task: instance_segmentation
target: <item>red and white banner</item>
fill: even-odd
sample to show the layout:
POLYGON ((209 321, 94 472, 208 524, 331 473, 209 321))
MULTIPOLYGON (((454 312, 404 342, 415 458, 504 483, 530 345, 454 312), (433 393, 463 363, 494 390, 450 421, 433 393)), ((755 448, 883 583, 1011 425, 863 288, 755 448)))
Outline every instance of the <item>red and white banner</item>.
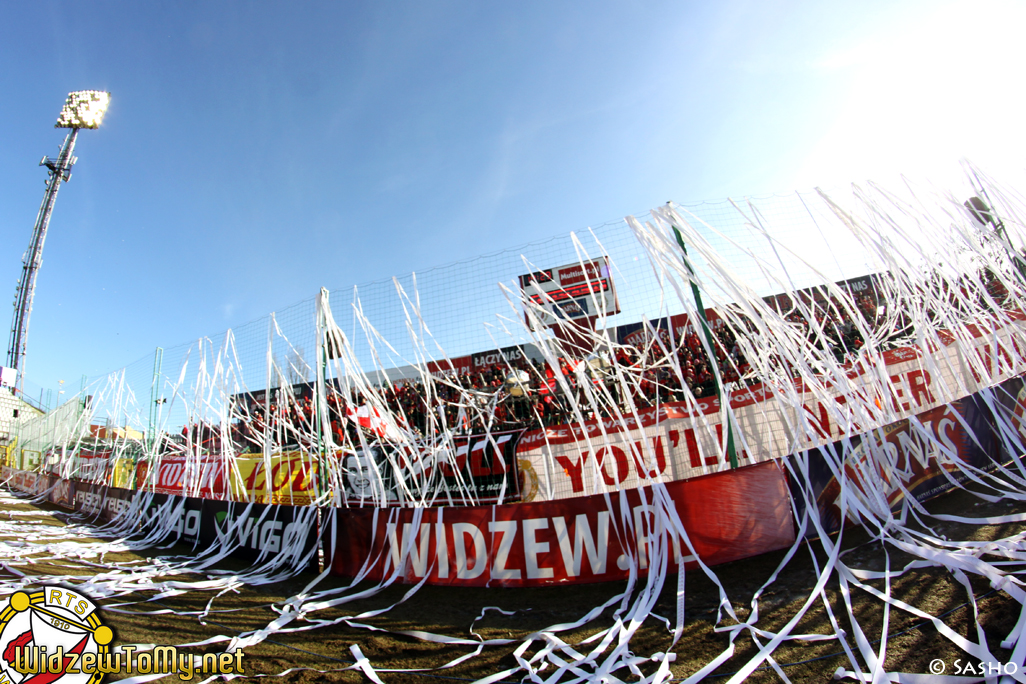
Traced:
MULTIPOLYGON (((373 433, 382 438, 387 437, 395 441, 403 440, 403 436, 398 427, 390 423, 388 419, 376 408, 365 403, 356 409, 347 408, 346 413, 349 419, 360 427, 373 433)), ((402 417, 397 415, 392 415, 390 420, 398 420, 402 417)))
POLYGON ((162 494, 218 499, 225 499, 227 495, 224 461, 223 456, 170 454, 160 456, 155 470, 148 461, 140 461, 137 466, 136 480, 140 490, 149 491, 162 494))
MULTIPOLYGON (((363 573, 367 579, 380 580, 398 571, 401 581, 458 586, 534 586, 565 582, 582 583, 626 579, 633 557, 642 573, 648 569, 654 537, 666 528, 653 522, 664 509, 656 503, 651 487, 553 502, 448 508, 336 509, 335 547, 331 552, 333 574, 350 577, 363 573)), ((795 537, 785 477, 774 462, 665 485, 673 508, 699 557, 707 564, 719 564, 790 546, 795 537)), ((695 561, 686 544, 675 534, 668 534, 670 571, 695 561)))
POLYGON ((110 470, 112 455, 111 450, 92 451, 83 449, 74 455, 71 477, 82 482, 97 484, 110 484, 110 470))
MULTIPOLYGON (((818 447, 849 435, 889 424, 937 407, 1026 371, 1026 327, 1017 313, 1013 324, 989 329, 967 325, 971 345, 956 344, 948 334, 940 336, 944 346, 928 354, 911 347, 889 351, 876 358, 864 357, 846 373, 852 383, 845 393, 829 382, 815 392, 799 381, 790 390, 800 398, 800 409, 796 409, 793 395, 775 402, 773 393, 762 385, 733 392, 730 400, 736 422, 733 435, 740 465, 780 458, 796 451, 818 447)), ((518 450, 525 500, 553 500, 641 486, 649 483, 681 480, 730 467, 718 397, 699 398, 694 404, 672 403, 616 418, 588 421, 581 425, 556 426, 530 432, 521 438, 518 450)))
POLYGON ((48 478, 33 472, 20 470, 6 466, 4 466, 2 470, 3 481, 7 482, 10 486, 25 493, 34 494, 39 494, 45 491, 49 483, 48 478))
POLYGON ((63 508, 74 510, 75 506, 76 483, 74 481, 63 479, 57 476, 52 475, 47 477, 40 478, 47 481, 49 489, 48 500, 52 503, 63 508))

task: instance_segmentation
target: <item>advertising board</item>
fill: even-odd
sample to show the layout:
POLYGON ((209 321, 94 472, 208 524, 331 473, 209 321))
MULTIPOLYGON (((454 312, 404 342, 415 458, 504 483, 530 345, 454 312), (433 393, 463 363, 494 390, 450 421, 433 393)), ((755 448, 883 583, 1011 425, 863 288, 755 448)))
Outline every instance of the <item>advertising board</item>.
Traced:
POLYGON ((105 522, 110 522, 129 509, 136 492, 132 490, 110 487, 100 484, 90 484, 74 482, 74 508, 81 513, 105 522))
POLYGON ((516 475, 516 449, 523 430, 516 430, 474 435, 452 437, 450 443, 437 446, 414 461, 393 449, 376 444, 365 450, 338 453, 340 478, 340 501, 346 507, 370 507, 380 505, 403 505, 411 501, 422 501, 430 505, 476 505, 518 500, 520 496, 520 479, 516 475))
POLYGON ((245 560, 259 562, 275 559, 292 566, 305 558, 315 571, 318 559, 314 551, 317 540, 317 512, 315 508, 241 503, 237 502, 202 500, 200 516, 198 548, 203 549, 217 547, 228 551, 231 556, 245 560))
POLYGON ((403 582, 458 586, 535 586, 562 583, 581 583, 627 579, 633 558, 642 573, 647 571, 658 542, 668 553, 669 572, 695 565, 695 558, 670 521, 679 518, 697 555, 707 564, 718 564, 786 547, 794 541, 794 530, 785 479, 777 463, 769 463, 665 485, 665 498, 649 488, 622 491, 612 496, 592 496, 552 502, 451 508, 352 509, 335 511, 335 548, 330 551, 332 574, 349 577, 367 571, 367 579, 378 580, 395 575, 403 582))
POLYGON ((607 256, 600 258, 537 271, 519 276, 520 286, 526 299, 533 303, 534 318, 525 310, 525 321, 533 327, 535 319, 543 327, 552 326, 564 320, 572 320, 620 313, 620 308, 607 256))
MULTIPOLYGON (((1026 407, 1026 395, 1021 378, 1013 378, 992 391, 990 400, 978 393, 881 428, 815 449, 802 456, 790 455, 791 469, 799 475, 790 481, 800 517, 806 506, 796 489, 807 485, 814 497, 822 530, 828 534, 839 531, 846 521, 840 508, 841 486, 833 465, 843 461, 849 497, 854 497, 860 505, 885 515, 881 507, 897 511, 908 496, 922 502, 946 492, 969 479, 968 469, 991 470, 1000 462, 1007 462, 1013 456, 998 447, 996 414, 1003 408, 1011 408, 1011 422, 1021 439, 1026 438, 1026 425, 1015 420, 1026 407), (1012 398, 1011 406, 1000 400, 1012 398)), ((806 536, 815 537, 819 532, 810 526, 806 536)), ((858 517, 849 510, 847 523, 858 517)))

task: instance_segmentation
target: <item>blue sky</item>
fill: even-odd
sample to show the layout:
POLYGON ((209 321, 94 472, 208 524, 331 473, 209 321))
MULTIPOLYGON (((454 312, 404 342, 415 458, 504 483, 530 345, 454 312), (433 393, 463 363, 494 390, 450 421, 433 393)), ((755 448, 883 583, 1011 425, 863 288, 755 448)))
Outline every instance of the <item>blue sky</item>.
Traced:
POLYGON ((966 155, 1000 178, 1021 173, 1026 145, 1020 121, 1026 46, 1017 34, 1026 18, 1023 4, 914 2, 289 3, 50 2, 4 3, 0 18, 0 232, 7 247, 0 260, 12 297, 44 186, 39 157, 56 154, 63 132, 51 128, 68 90, 108 89, 113 103, 101 129, 80 134, 74 178, 61 189, 48 237, 29 333, 28 380, 47 387, 113 370, 163 347, 218 333, 315 295, 321 286, 338 288, 449 263, 640 213, 671 199, 684 203, 842 184, 900 173, 946 175, 966 155))

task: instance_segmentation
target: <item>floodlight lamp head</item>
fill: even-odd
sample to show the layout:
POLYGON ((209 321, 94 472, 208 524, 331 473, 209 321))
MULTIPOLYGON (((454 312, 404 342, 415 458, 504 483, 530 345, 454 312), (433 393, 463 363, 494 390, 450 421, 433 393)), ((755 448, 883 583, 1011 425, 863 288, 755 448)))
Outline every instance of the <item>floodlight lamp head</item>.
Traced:
POLYGON ((968 209, 972 217, 985 226, 988 224, 994 224, 994 219, 991 210, 983 200, 977 196, 973 196, 964 202, 964 206, 968 209))
POLYGON ((68 93, 68 97, 55 126, 59 128, 98 128, 104 116, 110 101, 110 94, 104 91, 87 90, 68 93))

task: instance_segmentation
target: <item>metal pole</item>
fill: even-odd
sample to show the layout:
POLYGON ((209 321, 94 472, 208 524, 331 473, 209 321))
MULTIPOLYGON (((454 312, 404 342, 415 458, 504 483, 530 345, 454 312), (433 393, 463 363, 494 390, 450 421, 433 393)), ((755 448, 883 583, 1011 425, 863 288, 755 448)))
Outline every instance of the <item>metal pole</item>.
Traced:
MULTIPOLYGON (((975 170, 972 170, 973 187, 979 190, 986 202, 989 219, 1006 252, 1012 259, 1021 278, 1026 282, 1026 263, 1015 249, 1007 235, 1004 224, 997 212, 993 203, 990 198, 985 186, 980 180, 975 170)), ((974 206, 969 209, 982 223, 986 223, 985 217, 980 215, 974 206)))
POLYGON ((150 448, 155 457, 156 452, 158 421, 159 405, 163 403, 162 399, 159 395, 160 389, 160 384, 159 380, 161 375, 163 348, 157 347, 155 352, 149 411, 148 434, 150 444, 150 448))
POLYGON ((326 397, 326 388, 328 377, 328 348, 325 343, 327 324, 325 310, 329 305, 329 291, 322 287, 318 296, 318 302, 315 323, 317 337, 316 352, 317 359, 315 373, 315 402, 316 446, 318 457, 316 461, 317 471, 317 497, 320 498, 326 490, 325 483, 326 464, 329 457, 323 441, 331 439, 330 427, 322 423, 330 420, 330 412, 327 406, 326 397))
POLYGON ((687 250, 680 231, 676 226, 672 226, 677 241, 682 250, 682 259, 690 277, 692 290, 696 305, 700 326, 703 330, 710 354, 709 362, 717 371, 712 375, 716 393, 719 395, 721 412, 726 423, 726 446, 731 468, 738 468, 738 463, 729 408, 729 397, 723 385, 718 379, 720 375, 711 329, 708 323, 700 292, 695 277, 695 273, 687 255, 687 250))
POLYGON ((42 252, 50 219, 57 194, 62 180, 66 182, 70 179, 71 169, 76 160, 72 155, 79 128, 72 128, 62 145, 58 158, 53 160, 45 156, 40 163, 50 169, 43 200, 38 213, 30 244, 23 258, 23 272, 17 288, 11 332, 9 341, 7 365, 17 370, 17 392, 22 394, 24 379, 24 358, 26 353, 27 335, 33 300, 36 277, 42 262, 42 252))

